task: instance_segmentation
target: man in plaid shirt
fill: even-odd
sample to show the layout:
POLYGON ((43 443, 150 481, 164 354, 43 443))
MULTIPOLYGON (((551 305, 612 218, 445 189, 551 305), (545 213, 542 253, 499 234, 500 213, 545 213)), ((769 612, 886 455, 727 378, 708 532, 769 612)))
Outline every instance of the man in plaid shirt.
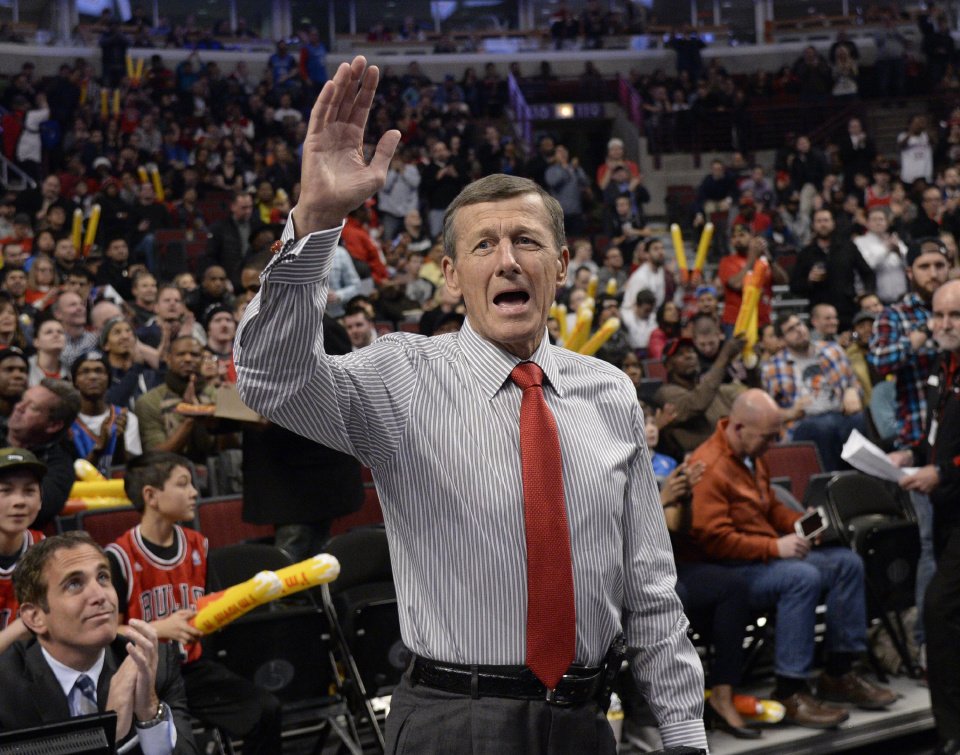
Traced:
POLYGON ((920 240, 909 248, 907 259, 907 273, 913 288, 900 302, 885 308, 875 323, 868 360, 883 377, 893 376, 896 380, 897 417, 899 430, 898 447, 905 449, 915 446, 921 442, 924 432, 926 382, 938 359, 938 350, 930 335, 928 324, 933 293, 947 280, 949 265, 946 248, 939 239, 920 240))
MULTIPOLYGON (((917 240, 909 248, 906 261, 911 290, 900 302, 885 308, 875 323, 868 360, 881 375, 894 377, 896 381, 896 410, 899 430, 897 446, 908 454, 890 455, 896 463, 912 455, 911 451, 923 442, 926 413, 926 383, 937 364, 938 354, 937 346, 930 336, 929 323, 933 294, 948 279, 949 259, 946 248, 937 237, 917 240)), ((923 604, 927 586, 935 571, 932 536, 933 514, 929 496, 912 490, 910 495, 920 529, 921 553, 917 568, 916 587, 917 620, 914 633, 917 646, 925 645, 925 632, 923 624, 923 604)))
POLYGON ((790 431, 793 440, 809 440, 816 443, 826 470, 831 471, 839 469, 842 463, 840 456, 843 445, 853 428, 865 433, 865 421, 862 409, 862 392, 858 381, 842 348, 834 343, 811 341, 808 328, 796 314, 775 323, 775 330, 786 346, 761 364, 761 375, 765 389, 785 412, 785 419, 793 422, 790 431))

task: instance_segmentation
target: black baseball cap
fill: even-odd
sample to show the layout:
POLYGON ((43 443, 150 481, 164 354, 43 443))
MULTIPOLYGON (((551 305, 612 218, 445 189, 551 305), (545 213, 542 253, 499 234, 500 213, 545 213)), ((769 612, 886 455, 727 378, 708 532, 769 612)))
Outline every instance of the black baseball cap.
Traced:
POLYGON ((9 471, 13 471, 19 469, 26 469, 36 474, 38 479, 42 479, 47 470, 47 466, 42 462, 30 451, 22 448, 10 447, 0 448, 0 474, 9 471))
POLYGON ((2 348, 0 348, 0 362, 2 362, 9 358, 13 357, 21 359, 25 364, 29 364, 27 358, 23 350, 13 344, 2 348))
POLYGON ((916 240, 910 244, 906 257, 906 265, 911 268, 913 264, 922 254, 929 253, 940 253, 949 261, 949 253, 946 246, 938 237, 932 237, 921 238, 916 240))

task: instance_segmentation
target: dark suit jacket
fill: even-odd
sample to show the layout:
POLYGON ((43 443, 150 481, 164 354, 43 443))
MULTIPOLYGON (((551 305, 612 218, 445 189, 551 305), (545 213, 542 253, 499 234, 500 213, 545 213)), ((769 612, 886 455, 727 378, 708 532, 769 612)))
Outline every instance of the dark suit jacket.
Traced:
MULTIPOLYGON (((63 721, 71 717, 68 702, 53 672, 42 655, 40 643, 34 638, 16 643, 0 656, 0 731, 10 731, 63 721)), ((158 665, 156 685, 158 697, 170 707, 177 730, 177 742, 174 752, 178 755, 195 755, 199 752, 194 740, 187 711, 185 687, 179 669, 179 663, 169 645, 161 644, 158 665)), ((103 668, 98 683, 97 696, 99 708, 103 711, 108 698, 111 679, 126 656, 124 639, 118 638, 107 649, 103 668)), ((133 752, 139 753, 141 749, 135 748, 133 752)))

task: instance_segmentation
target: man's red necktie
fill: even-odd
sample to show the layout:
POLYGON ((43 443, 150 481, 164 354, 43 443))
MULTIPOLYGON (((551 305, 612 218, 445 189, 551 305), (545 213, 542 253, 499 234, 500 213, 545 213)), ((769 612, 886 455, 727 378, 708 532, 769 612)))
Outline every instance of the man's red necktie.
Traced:
POLYGON ((561 452, 556 422, 544 399, 542 369, 532 362, 524 362, 514 368, 510 377, 523 391, 520 414, 520 440, 527 554, 527 588, 528 592, 526 664, 548 689, 554 689, 574 659, 576 630, 572 558, 564 495, 561 452))

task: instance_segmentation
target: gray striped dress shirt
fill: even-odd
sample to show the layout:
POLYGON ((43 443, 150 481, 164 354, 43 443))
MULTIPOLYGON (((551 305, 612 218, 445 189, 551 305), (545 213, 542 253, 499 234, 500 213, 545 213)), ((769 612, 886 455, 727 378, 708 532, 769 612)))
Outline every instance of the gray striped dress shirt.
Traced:
MULTIPOLYGON (((520 389, 508 379, 518 360, 477 335, 468 322, 460 333, 430 338, 404 333, 391 334, 350 355, 331 357, 323 354, 321 322, 339 229, 314 233, 294 242, 291 219, 283 234, 284 247, 265 270, 261 292, 248 306, 234 349, 240 394, 248 405, 282 426, 357 457, 373 470, 387 528, 404 642, 418 655, 454 663, 523 664, 525 655, 526 564, 519 434, 520 389)), ((557 421, 564 465, 563 477, 573 557, 577 633, 576 661, 589 666, 600 665, 614 636, 623 628, 629 645, 640 649, 632 669, 657 718, 665 745, 707 746, 702 723, 703 673, 700 661, 686 635, 687 622, 674 589, 675 569, 634 390, 628 378, 609 364, 549 345, 546 335, 532 358, 546 373, 545 398, 557 421)))

